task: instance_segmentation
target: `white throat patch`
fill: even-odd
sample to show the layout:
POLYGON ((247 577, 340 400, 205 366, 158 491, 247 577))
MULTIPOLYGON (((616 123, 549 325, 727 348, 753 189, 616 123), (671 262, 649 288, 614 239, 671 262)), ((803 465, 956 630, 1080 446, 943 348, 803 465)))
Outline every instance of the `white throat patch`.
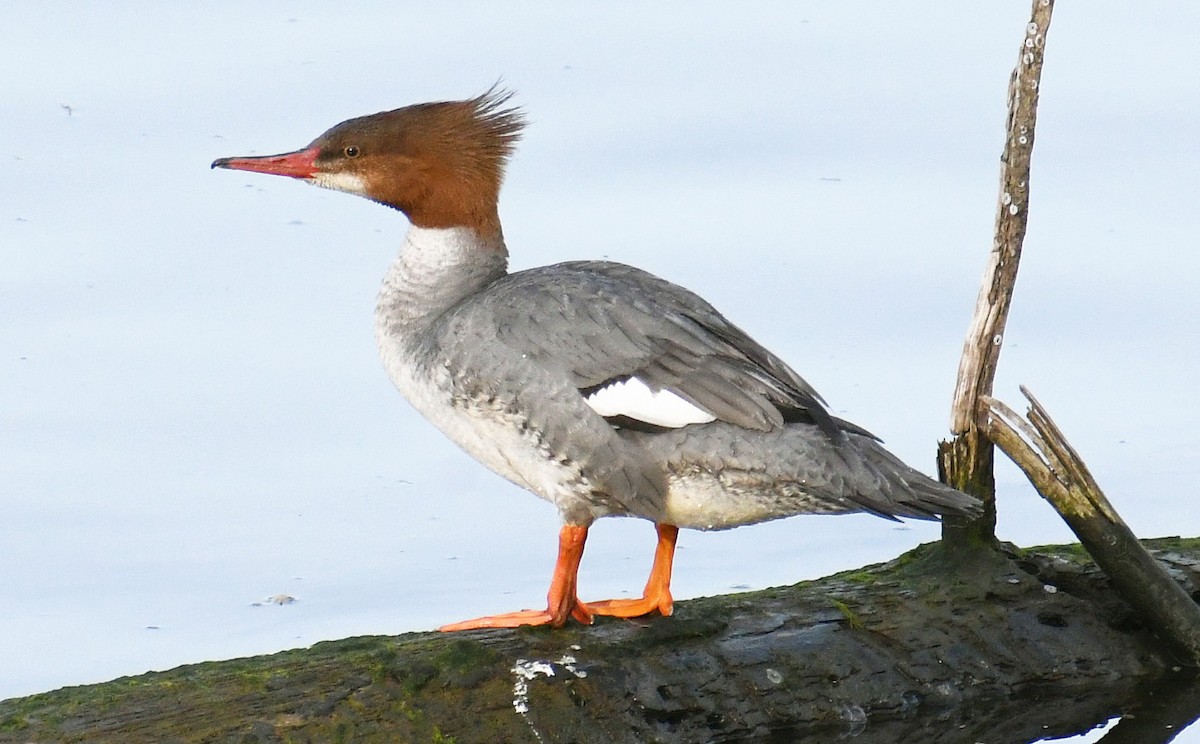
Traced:
POLYGON ((312 184, 323 188, 350 193, 361 196, 366 196, 366 188, 365 183, 359 176, 344 172, 336 173, 318 173, 308 180, 312 184))
POLYGON ((655 425, 674 428, 696 423, 707 423, 715 420, 715 416, 696 406, 669 390, 652 391, 645 383, 635 377, 624 381, 611 384, 597 390, 585 399, 588 405, 602 416, 609 417, 621 415, 655 425))

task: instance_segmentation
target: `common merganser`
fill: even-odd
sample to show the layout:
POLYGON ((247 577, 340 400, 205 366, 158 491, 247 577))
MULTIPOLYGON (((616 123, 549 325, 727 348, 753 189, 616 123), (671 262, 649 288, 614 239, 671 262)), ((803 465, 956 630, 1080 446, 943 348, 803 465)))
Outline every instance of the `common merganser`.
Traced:
POLYGON ((441 630, 547 624, 560 628, 570 616, 589 624, 595 614, 623 617, 672 613, 671 570, 679 527, 715 531, 794 515, 868 512, 890 519, 978 513, 979 501, 913 470, 883 448, 870 432, 830 414, 818 393, 793 370, 694 293, 636 268, 608 261, 573 261, 509 274, 497 202, 505 166, 524 127, 523 112, 509 103, 512 94, 494 89, 470 100, 420 104, 340 122, 301 150, 278 155, 220 158, 211 166, 280 175, 365 197, 403 212, 411 224, 400 253, 386 274, 375 313, 376 338, 390 379, 415 409, 470 455, 505 478, 555 505, 563 521, 546 610, 527 610, 442 626, 441 630), (583 603, 576 595, 577 573, 590 524, 605 516, 636 516, 655 522, 659 541, 642 598, 583 603))

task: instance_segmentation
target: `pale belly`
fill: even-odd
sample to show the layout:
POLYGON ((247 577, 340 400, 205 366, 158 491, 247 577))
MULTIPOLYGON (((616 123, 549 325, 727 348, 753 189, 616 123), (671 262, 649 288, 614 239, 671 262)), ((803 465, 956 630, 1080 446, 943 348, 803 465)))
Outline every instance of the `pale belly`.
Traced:
POLYGON ((504 478, 565 510, 569 501, 577 500, 580 493, 588 491, 588 484, 577 468, 559 464, 518 418, 502 410, 464 405, 452 400, 450 374, 442 369, 433 378, 418 378, 406 367, 388 370, 394 384, 415 409, 452 441, 475 459, 504 478))
POLYGON ((664 519, 668 523, 681 527, 702 530, 722 530, 802 514, 843 513, 847 510, 808 495, 798 481, 764 483, 754 475, 727 470, 717 474, 702 471, 670 476, 664 519))

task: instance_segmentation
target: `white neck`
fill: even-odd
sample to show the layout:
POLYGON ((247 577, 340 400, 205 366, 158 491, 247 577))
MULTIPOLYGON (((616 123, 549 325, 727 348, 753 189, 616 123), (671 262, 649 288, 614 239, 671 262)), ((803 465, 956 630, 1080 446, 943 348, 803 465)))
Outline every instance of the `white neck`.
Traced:
POLYGON ((389 267, 380 292, 376 309, 377 332, 404 335, 424 328, 465 297, 471 295, 507 273, 507 254, 501 239, 494 243, 485 242, 476 231, 468 228, 425 228, 411 226, 398 256, 389 267))

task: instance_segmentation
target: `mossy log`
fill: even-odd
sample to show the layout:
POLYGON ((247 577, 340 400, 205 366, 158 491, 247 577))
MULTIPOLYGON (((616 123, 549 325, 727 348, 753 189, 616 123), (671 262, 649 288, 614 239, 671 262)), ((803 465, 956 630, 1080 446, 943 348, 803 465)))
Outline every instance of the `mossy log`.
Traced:
MULTIPOLYGON (((679 602, 674 617, 626 621, 601 618, 594 626, 355 638, 267 656, 202 664, 0 702, 0 742, 544 742, 822 741, 853 733, 859 742, 1027 741, 1097 723, 1134 705, 1154 684, 1171 693, 1153 698, 1154 705, 1173 711, 1200 709, 1199 687, 1183 683, 1168 653, 1109 589, 1105 578, 1078 548, 949 553, 927 545, 886 564, 784 588, 679 602), (1193 696, 1171 708, 1170 698, 1193 696)), ((1151 541, 1150 545, 1190 594, 1200 589, 1200 540, 1151 541)))

